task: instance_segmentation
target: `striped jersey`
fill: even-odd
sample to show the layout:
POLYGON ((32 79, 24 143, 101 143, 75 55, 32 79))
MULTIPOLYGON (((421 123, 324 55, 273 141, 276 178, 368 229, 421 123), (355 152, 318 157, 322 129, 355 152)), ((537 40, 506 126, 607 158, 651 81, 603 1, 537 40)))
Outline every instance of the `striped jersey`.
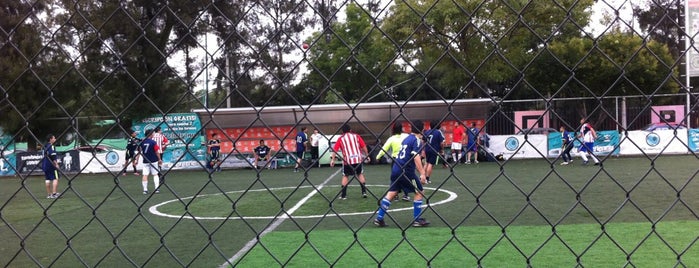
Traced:
POLYGON ((156 132, 152 134, 152 140, 154 140, 158 146, 158 148, 157 153, 162 154, 163 152, 163 148, 168 145, 168 141, 169 142, 165 135, 161 134, 163 133, 156 132))
POLYGON ((590 142, 594 142, 595 140, 593 133, 593 129, 590 125, 589 123, 585 123, 581 126, 580 133, 581 133, 583 138, 583 142, 590 143, 590 142))
POLYGON ((342 151, 343 161, 344 164, 360 164, 363 160, 362 149, 366 146, 363 139, 358 135, 354 133, 348 132, 341 135, 338 139, 333 148, 336 152, 338 151, 342 151))

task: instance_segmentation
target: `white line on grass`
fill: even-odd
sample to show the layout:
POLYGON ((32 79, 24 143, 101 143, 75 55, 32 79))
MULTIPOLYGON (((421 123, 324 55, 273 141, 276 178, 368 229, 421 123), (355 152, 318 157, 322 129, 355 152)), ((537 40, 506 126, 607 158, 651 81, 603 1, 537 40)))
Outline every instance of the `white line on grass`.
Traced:
POLYGON ((256 237, 246 243, 244 247, 240 249, 237 253, 230 258, 224 263, 219 266, 220 268, 227 267, 231 266, 236 260, 253 248, 260 238, 264 236, 268 233, 273 231, 280 225, 292 214, 299 208, 308 200, 321 190, 329 181, 339 173, 343 169, 339 169, 331 175, 324 181, 314 190, 302 199, 286 213, 282 215, 278 218, 270 225, 266 228, 256 237))

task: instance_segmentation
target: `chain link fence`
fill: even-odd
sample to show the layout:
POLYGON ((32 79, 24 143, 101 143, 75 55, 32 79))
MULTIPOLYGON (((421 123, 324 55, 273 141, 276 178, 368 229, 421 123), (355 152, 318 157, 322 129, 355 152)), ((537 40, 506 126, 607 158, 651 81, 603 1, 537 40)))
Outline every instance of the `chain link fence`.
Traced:
POLYGON ((697 52, 693 32, 685 28, 685 2, 653 0, 640 3, 608 0, 514 1, 340 1, 318 0, 256 1, 187 0, 147 1, 1 0, 0 5, 0 176, 0 263, 3 267, 184 266, 202 267, 307 266, 595 266, 698 267, 696 228, 699 186, 696 180, 697 96, 693 91, 684 60, 697 52), (388 229, 372 225, 387 189, 393 157, 377 158, 396 123, 409 131, 417 119, 432 127, 441 123, 445 134, 443 163, 435 164, 421 215, 408 215, 418 203, 396 201, 387 217, 388 229), (327 167, 332 148, 346 123, 367 142, 370 162, 364 165, 369 197, 360 201, 341 198, 338 186, 343 171, 327 167), (602 164, 562 169, 559 150, 560 134, 514 135, 524 129, 536 127, 579 131, 582 117, 598 130, 612 153, 590 157, 602 164), (486 149, 479 165, 461 165, 451 147, 456 126, 474 124, 493 137, 489 140, 512 152, 510 157, 490 159, 486 149), (169 141, 155 184, 142 167, 125 162, 129 136, 144 138, 147 129, 163 128, 169 141), (318 155, 295 158, 297 131, 320 132, 318 155), (256 162, 256 146, 266 142, 272 153, 256 162), (219 139, 222 155, 212 163, 211 140, 219 139), (46 152, 56 152, 57 180, 49 180, 52 163, 46 152), (431 218, 432 226, 423 229, 412 226, 413 218, 431 218), (668 133, 642 131, 650 122, 670 128, 668 133))

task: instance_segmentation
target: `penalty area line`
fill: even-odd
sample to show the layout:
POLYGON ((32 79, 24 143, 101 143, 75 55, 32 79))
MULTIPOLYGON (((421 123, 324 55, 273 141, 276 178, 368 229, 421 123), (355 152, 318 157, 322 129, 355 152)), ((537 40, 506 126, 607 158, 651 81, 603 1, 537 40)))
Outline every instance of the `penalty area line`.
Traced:
POLYGON ((262 237, 269 233, 273 231, 285 221, 291 215, 330 182, 331 179, 339 174, 342 169, 338 169, 336 172, 331 175, 316 188, 303 198, 296 204, 286 213, 282 215, 266 228, 256 237, 249 241, 234 255, 230 258, 224 263, 219 266, 221 268, 232 266, 236 260, 253 248, 259 241, 262 237))

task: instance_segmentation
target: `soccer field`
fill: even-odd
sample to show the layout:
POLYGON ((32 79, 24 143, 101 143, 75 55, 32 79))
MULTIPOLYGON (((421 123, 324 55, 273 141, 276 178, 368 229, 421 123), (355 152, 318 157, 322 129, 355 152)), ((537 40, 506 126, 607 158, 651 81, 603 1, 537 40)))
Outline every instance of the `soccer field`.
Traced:
POLYGON ((347 200, 339 200, 340 167, 324 167, 296 173, 289 169, 265 170, 226 170, 209 175, 204 171, 169 171, 160 194, 142 195, 139 176, 121 176, 82 174, 62 179, 60 186, 63 195, 57 199, 46 199, 42 177, 10 177, 0 179, 0 240, 0 265, 7 267, 54 266, 61 267, 94 266, 118 267, 129 266, 169 267, 178 266, 210 267, 227 266, 228 261, 240 267, 288 266, 293 267, 323 266, 350 267, 382 266, 387 267, 472 267, 477 265, 500 267, 517 266, 554 267, 582 265, 589 267, 617 267, 627 265, 640 267, 699 266, 699 250, 695 244, 699 237, 698 209, 699 183, 695 177, 697 159, 693 156, 665 156, 652 160, 641 158, 608 158, 602 167, 581 165, 579 161, 563 167, 543 160, 520 160, 501 163, 484 163, 436 169, 426 190, 429 200, 423 216, 433 223, 427 228, 408 227, 412 216, 412 202, 395 201, 386 219, 389 227, 379 228, 372 224, 378 201, 387 190, 389 165, 370 165, 365 167, 370 193, 367 199, 362 198, 357 183, 352 181, 347 200))

